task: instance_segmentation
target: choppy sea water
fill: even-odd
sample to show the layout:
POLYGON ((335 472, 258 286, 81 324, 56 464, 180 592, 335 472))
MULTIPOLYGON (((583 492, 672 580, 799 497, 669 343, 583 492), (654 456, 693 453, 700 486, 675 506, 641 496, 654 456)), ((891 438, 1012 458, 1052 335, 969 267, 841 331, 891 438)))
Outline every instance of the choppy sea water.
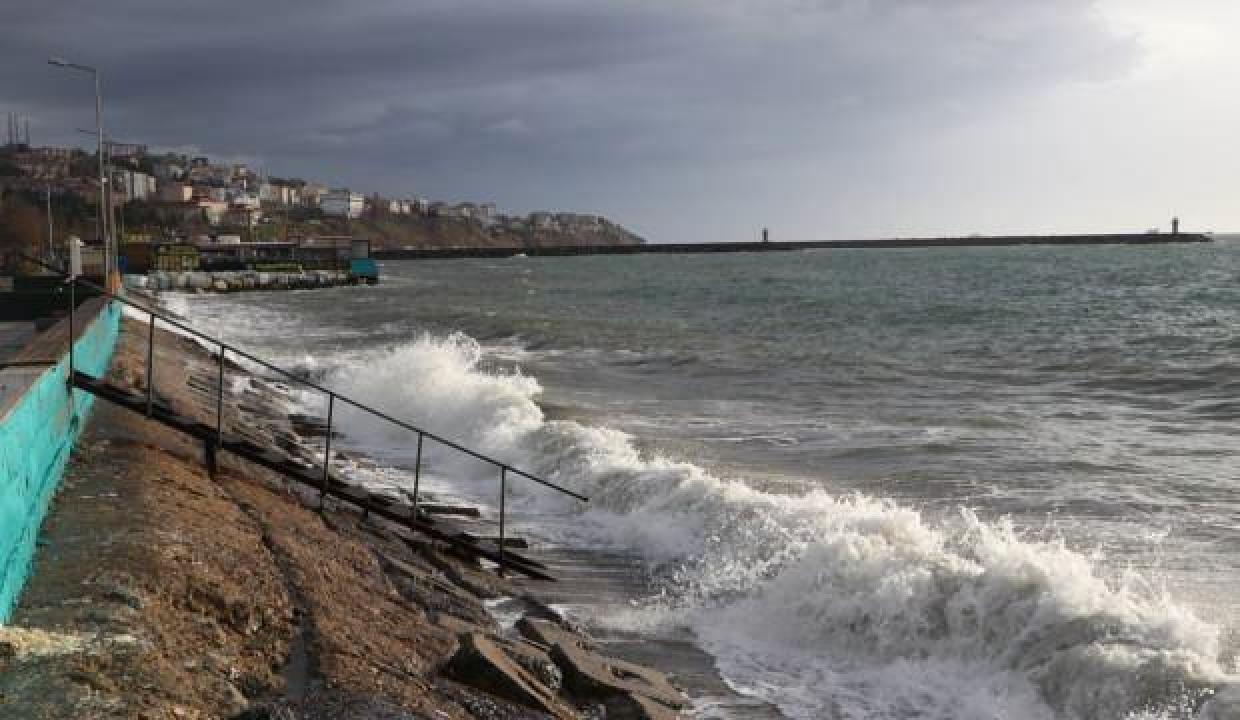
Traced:
MULTIPOLYGON (((797 718, 1171 718, 1204 716, 1210 695, 1237 680, 1235 583, 1240 577, 1240 334, 1240 245, 820 251, 764 254, 387 262, 381 287, 180 298, 193 323, 265 355, 312 370, 343 391, 592 496, 588 509, 516 483, 513 504, 527 512, 569 517, 547 542, 586 542, 632 550, 644 557, 654 591, 646 601, 593 620, 641 632, 691 631, 733 685, 797 718)), ((410 453, 409 439, 354 415, 345 417, 349 442, 394 462, 410 453)), ((432 454, 438 486, 484 495, 495 482, 488 470, 432 454)), ((397 468, 386 479, 408 482, 397 468)))

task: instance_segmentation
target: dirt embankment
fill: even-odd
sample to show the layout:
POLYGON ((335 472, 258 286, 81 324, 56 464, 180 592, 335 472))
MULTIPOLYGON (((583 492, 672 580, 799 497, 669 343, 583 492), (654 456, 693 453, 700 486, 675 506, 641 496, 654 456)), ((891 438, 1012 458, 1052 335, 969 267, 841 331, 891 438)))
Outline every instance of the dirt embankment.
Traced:
MULTIPOLYGON (((201 446, 159 424, 100 400, 78 447, 41 537, 34 574, 9 627, 0 628, 0 718, 278 718, 282 720, 548 717, 671 718, 684 706, 684 699, 660 674, 600 655, 588 639, 534 600, 527 600, 528 613, 515 630, 502 631, 485 608, 484 599, 522 596, 521 587, 434 543, 339 506, 319 510, 317 497, 283 478, 240 461, 227 460, 214 479, 205 471, 201 446)), ((155 360, 158 396, 181 412, 202 417, 213 411, 202 383, 213 374, 213 362, 196 344, 161 332, 155 360)), ((231 398, 230 425, 287 445, 293 431, 277 399, 252 388, 231 398)), ((110 376, 115 382, 144 388, 145 327, 127 320, 110 376)))

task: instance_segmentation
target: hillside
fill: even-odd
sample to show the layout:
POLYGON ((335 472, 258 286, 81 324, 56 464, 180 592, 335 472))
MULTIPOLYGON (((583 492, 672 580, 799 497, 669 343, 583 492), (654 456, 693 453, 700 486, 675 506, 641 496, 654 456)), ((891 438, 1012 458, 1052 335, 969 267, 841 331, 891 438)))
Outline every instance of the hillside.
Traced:
POLYGON ((521 218, 505 217, 490 223, 468 218, 456 217, 369 215, 356 220, 322 219, 304 228, 307 233, 338 234, 368 239, 375 250, 432 247, 532 247, 562 245, 610 246, 643 244, 645 240, 619 225, 598 216, 561 213, 557 214, 537 214, 521 218))

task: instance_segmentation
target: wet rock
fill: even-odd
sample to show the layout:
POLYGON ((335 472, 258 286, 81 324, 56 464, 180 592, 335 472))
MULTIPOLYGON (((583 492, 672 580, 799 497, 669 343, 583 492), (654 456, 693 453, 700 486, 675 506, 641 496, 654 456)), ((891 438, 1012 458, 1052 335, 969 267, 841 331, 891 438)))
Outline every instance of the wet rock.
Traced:
POLYGON ((685 706, 686 701, 682 694, 670 683, 662 673, 628 662, 599 655, 572 641, 556 643, 551 649, 551 657, 563 671, 565 687, 578 697, 610 699, 614 696, 627 695, 638 695, 677 710, 685 706))
POLYGON ((503 638, 493 638, 509 656, 529 672, 533 674, 540 682, 553 692, 558 692, 562 686, 563 682, 562 672, 551 658, 548 650, 525 640, 510 640, 503 638))
POLYGON ((498 631, 498 626, 493 622, 484 627, 478 624, 444 612, 440 612, 435 615, 433 620, 435 624, 457 635, 489 631, 493 632, 498 631))
POLYGON ((608 697, 605 701, 606 715, 606 720, 675 720, 680 717, 679 711, 648 698, 634 693, 627 693, 608 697))
POLYGON ((554 623, 563 627, 567 627, 567 620, 561 613, 545 603, 530 595, 526 594, 520 596, 521 601, 526 605, 527 609, 524 615, 529 618, 547 621, 554 623))
POLYGON ((587 648, 593 648, 595 643, 582 633, 570 631, 559 624, 545 619, 540 619, 527 614, 517 621, 516 628, 521 635, 529 640, 549 648, 559 643, 568 643, 587 648))
POLYGON ((477 560, 472 558, 461 558, 451 553, 442 553, 432 550, 424 554, 425 559, 443 573, 449 582, 478 598, 491 599, 506 595, 498 588, 502 581, 485 573, 476 567, 472 567, 468 564, 477 560))
POLYGON ((539 710, 555 717, 571 718, 573 714, 561 705, 554 692, 538 681, 536 677, 511 658, 499 645, 484 635, 473 633, 461 636, 460 646, 444 671, 448 676, 458 681, 515 703, 539 710))
POLYGON ((1227 686, 1217 690, 1211 698, 1205 702, 1196 717, 1202 720, 1240 720, 1240 686, 1227 686))

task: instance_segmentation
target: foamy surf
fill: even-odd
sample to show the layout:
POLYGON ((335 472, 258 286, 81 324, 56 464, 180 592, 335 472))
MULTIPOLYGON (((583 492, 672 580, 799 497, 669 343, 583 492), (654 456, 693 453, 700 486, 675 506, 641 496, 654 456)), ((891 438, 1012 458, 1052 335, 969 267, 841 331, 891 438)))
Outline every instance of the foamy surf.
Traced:
MULTIPOLYGON (((799 497, 766 493, 673 458, 639 452, 632 437, 618 430, 545 417, 537 402, 542 387, 528 375, 488 367, 482 346, 460 333, 444 337, 421 335, 407 343, 339 355, 328 380, 342 391, 592 497, 590 509, 578 516, 578 530, 599 543, 631 548, 642 555, 661 591, 640 607, 597 620, 648 633, 690 627, 736 689, 774 702, 791 718, 1160 718, 1223 717, 1210 697, 1236 680, 1220 660, 1219 628, 1195 616, 1151 579, 1135 573, 1108 573, 1102 561, 1067 548, 1062 542, 1030 539, 1004 520, 987 521, 967 510, 936 520, 890 501, 856 494, 839 497, 818 490, 799 497)), ((552 514, 576 509, 553 494, 514 483, 514 500, 552 514)), ((440 474, 493 484, 484 468, 442 453, 431 457, 440 474)), ((355 438, 377 440, 393 429, 346 413, 343 427, 355 438)), ((394 445, 409 441, 397 431, 386 440, 394 445)))

